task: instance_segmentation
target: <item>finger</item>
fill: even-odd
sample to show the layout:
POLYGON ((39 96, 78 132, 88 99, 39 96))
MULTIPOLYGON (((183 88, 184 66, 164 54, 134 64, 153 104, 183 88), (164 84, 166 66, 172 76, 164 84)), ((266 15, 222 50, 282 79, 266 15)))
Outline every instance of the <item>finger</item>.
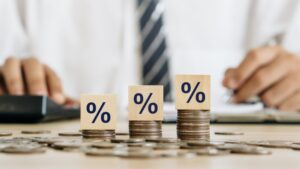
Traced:
POLYGON ((63 104, 67 107, 74 108, 79 107, 80 103, 79 100, 77 100, 73 98, 67 97, 65 103, 63 104))
POLYGON ((47 90, 45 74, 43 66, 37 59, 33 58, 24 59, 22 63, 26 81, 27 86, 29 94, 34 95, 47 95, 47 90))
POLYGON ((229 88, 236 89, 240 87, 247 79, 251 77, 256 70, 262 66, 272 61, 277 55, 281 50, 281 48, 279 47, 266 47, 262 48, 250 51, 242 62, 235 70, 232 76, 228 77, 229 82, 227 83, 230 84, 229 88))
POLYGON ((9 94, 14 95, 23 95, 24 93, 24 87, 22 77, 21 63, 20 63, 19 59, 14 58, 10 57, 5 62, 3 68, 3 77, 5 81, 5 84, 9 94))
POLYGON ((223 81, 222 82, 223 86, 229 88, 231 86, 233 85, 229 83, 232 81, 229 80, 232 76, 235 70, 234 68, 228 68, 225 72, 223 81))
POLYGON ((62 104, 64 103, 66 99, 63 93, 62 85, 60 80, 56 74, 51 68, 46 65, 44 65, 46 75, 46 79, 48 87, 49 94, 50 98, 51 98, 56 102, 60 104, 62 104))
POLYGON ((298 83, 300 80, 299 74, 295 73, 290 75, 283 79, 279 82, 274 85, 269 89, 265 92, 263 94, 261 97, 262 100, 267 106, 272 107, 276 107, 285 100, 293 95, 299 88, 300 87, 298 83))
POLYGON ((295 111, 300 110, 300 93, 299 91, 292 96, 287 99, 281 104, 279 105, 278 109, 284 111, 295 111))
POLYGON ((288 70, 288 62, 285 56, 285 54, 282 54, 274 59, 272 62, 265 66, 257 70, 255 74, 239 88, 237 92, 233 98, 233 101, 237 102, 241 102, 244 101, 249 98, 257 95, 268 88, 273 84, 280 80, 281 79, 287 74, 288 70))

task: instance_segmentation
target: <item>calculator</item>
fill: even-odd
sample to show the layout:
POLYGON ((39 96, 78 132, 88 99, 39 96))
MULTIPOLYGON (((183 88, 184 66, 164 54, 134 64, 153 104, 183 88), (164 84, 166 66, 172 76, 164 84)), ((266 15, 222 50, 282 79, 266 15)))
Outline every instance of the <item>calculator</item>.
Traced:
POLYGON ((0 123, 35 123, 48 121, 65 120, 63 119, 78 118, 80 115, 80 111, 79 106, 68 106, 60 105, 56 103, 46 96, 15 96, 5 95, 0 97, 0 123))

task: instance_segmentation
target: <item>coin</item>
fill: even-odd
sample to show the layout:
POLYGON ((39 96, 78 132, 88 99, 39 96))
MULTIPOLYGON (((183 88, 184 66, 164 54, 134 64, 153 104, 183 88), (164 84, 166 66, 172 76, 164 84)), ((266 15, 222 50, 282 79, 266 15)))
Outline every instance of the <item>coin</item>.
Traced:
POLYGON ((195 152, 197 155, 201 155, 201 156, 203 155, 212 156, 225 155, 230 154, 230 150, 220 150, 216 148, 208 147, 206 148, 204 148, 196 150, 195 152))
POLYGON ((271 141, 251 141, 245 142, 245 144, 252 145, 260 146, 262 147, 277 148, 290 148, 290 147, 292 144, 292 142, 288 141, 283 141, 277 140, 279 141, 273 140, 271 141))
POLYGON ((197 153, 193 152, 178 152, 178 155, 177 153, 178 157, 187 158, 192 158, 197 157, 197 153))
POLYGON ((211 142, 203 141, 190 141, 186 142, 187 145, 193 147, 216 147, 222 145, 224 145, 224 142, 220 142, 219 140, 219 142, 215 141, 216 142, 210 141, 211 142))
POLYGON ((78 149, 82 146, 81 145, 78 141, 64 141, 60 142, 56 142, 51 145, 52 148, 60 150, 71 150, 78 149))
POLYGON ((101 150, 101 151, 98 149, 92 149, 90 148, 85 150, 85 154, 89 156, 95 156, 108 157, 115 156, 116 154, 115 155, 114 150, 107 149, 105 150, 101 150))
POLYGON ((179 149, 180 146, 178 144, 170 143, 161 143, 157 144, 154 148, 156 150, 168 150, 175 149, 179 149))
POLYGON ((60 136, 72 136, 70 137, 77 136, 82 136, 82 133, 80 132, 61 132, 57 134, 60 136))
POLYGON ((178 152, 163 152, 159 154, 160 157, 169 158, 173 157, 177 157, 178 156, 178 152))
POLYGON ((159 156, 151 152, 152 153, 138 152, 124 152, 126 153, 121 153, 117 155, 118 157, 125 158, 131 158, 138 159, 142 158, 140 159, 151 158, 155 158, 159 157, 159 156))
POLYGON ((23 134, 48 134, 52 132, 48 130, 47 130, 24 130, 20 132, 23 134))
POLYGON ((61 141, 62 140, 57 139, 59 138, 55 138, 41 137, 35 137, 31 139, 33 140, 31 141, 36 142, 40 144, 52 145, 53 143, 61 141))
POLYGON ((126 136, 130 134, 127 132, 116 132, 116 135, 122 136, 126 136))
POLYGON ((163 143, 176 143, 180 142, 180 139, 174 138, 151 138, 153 139, 149 138, 145 140, 148 142, 163 143))
POLYGON ((184 141, 191 140, 204 140, 208 141, 210 138, 210 114, 208 111, 192 110, 178 110, 177 113, 177 136, 180 140, 184 141))
POLYGON ((8 131, 0 131, 0 137, 11 136, 13 135, 13 133, 8 131))
POLYGON ((296 150, 300 150, 300 145, 298 144, 291 144, 290 147, 291 149, 296 150))
POLYGON ((141 138, 130 138, 126 140, 126 143, 141 143, 145 142, 145 139, 141 138))
POLYGON ((219 146, 218 149, 225 150, 230 150, 231 153, 243 154, 247 154, 264 155, 268 155, 272 153, 272 152, 264 148, 256 146, 245 145, 231 144, 227 144, 223 146, 219 146))
POLYGON ((129 121, 129 134, 131 138, 160 138, 162 135, 162 122, 160 121, 129 121))
POLYGON ((112 142, 110 143, 126 143, 127 139, 113 138, 109 140, 112 142))
POLYGON ((244 135, 244 133, 243 132, 231 131, 219 131, 214 133, 217 135, 244 135))
POLYGON ((94 148, 101 149, 110 149, 124 147, 127 145, 123 144, 116 144, 105 142, 100 142, 98 143, 92 143, 90 146, 94 148))
POLYGON ((43 153, 45 152, 45 148, 44 150, 40 145, 36 144, 13 144, 11 145, 10 145, 6 147, 1 149, 1 152, 5 153, 14 154, 30 154, 39 153, 43 153))
POLYGON ((115 130, 82 130, 82 137, 86 139, 108 139, 115 138, 115 130))

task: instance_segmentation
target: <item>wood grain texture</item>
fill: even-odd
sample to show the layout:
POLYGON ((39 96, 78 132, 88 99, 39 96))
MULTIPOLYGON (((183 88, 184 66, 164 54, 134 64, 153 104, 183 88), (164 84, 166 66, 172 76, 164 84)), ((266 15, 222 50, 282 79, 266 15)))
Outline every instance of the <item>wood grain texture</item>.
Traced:
MULTIPOLYGON (((101 95, 83 94, 85 95, 81 95, 80 104, 81 104, 80 109, 80 119, 81 117, 80 123, 81 129, 98 130, 116 129, 117 109, 116 96, 111 94, 101 95), (101 120, 101 116, 103 112, 107 112, 110 114, 110 118, 109 122, 105 123, 104 124, 101 120), (88 113, 87 110, 87 104, 92 102, 96 104, 96 108, 94 113, 88 113), (105 105, 104 105, 102 110, 99 115, 95 121, 95 123, 92 123, 92 122, 101 106, 105 101, 105 105)), ((105 121, 107 117, 106 115, 105 119, 105 121)), ((91 106, 90 109, 91 111, 91 106)))
MULTIPOLYGON (((175 83, 176 103, 176 107, 177 109, 186 110, 210 110, 210 104, 211 100, 210 91, 210 76, 208 75, 176 75, 175 79, 175 83), (198 92, 203 92, 205 95, 205 101, 200 103, 196 101, 197 94, 198 92), (190 84, 190 92, 186 93, 182 93, 182 87, 183 83, 187 83, 190 84), (191 96, 193 90, 196 86, 199 81, 200 83, 193 96, 191 96), (188 103, 188 101, 190 96, 192 97, 188 103)), ((185 90, 187 90, 187 87, 185 87, 185 90)), ((200 99, 201 101, 201 97, 199 97, 200 99)))

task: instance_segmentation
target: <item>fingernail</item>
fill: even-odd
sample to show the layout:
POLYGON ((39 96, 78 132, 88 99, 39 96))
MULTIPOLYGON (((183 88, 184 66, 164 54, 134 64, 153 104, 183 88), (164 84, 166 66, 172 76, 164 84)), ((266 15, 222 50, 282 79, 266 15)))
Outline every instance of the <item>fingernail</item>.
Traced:
POLYGON ((56 101, 56 102, 62 104, 60 103, 64 103, 65 99, 65 97, 60 93, 54 93, 52 96, 53 100, 56 101))
POLYGON ((34 95, 47 95, 47 92, 46 92, 42 90, 38 91, 36 91, 35 90, 34 95))
POLYGON ((228 80, 228 84, 231 88, 235 88, 237 83, 235 79, 231 78, 228 80))
POLYGON ((232 103, 238 103, 238 101, 236 97, 237 96, 233 96, 228 100, 232 103))
POLYGON ((18 92, 18 90, 14 92, 14 95, 19 96, 23 95, 23 92, 19 90, 18 92))

